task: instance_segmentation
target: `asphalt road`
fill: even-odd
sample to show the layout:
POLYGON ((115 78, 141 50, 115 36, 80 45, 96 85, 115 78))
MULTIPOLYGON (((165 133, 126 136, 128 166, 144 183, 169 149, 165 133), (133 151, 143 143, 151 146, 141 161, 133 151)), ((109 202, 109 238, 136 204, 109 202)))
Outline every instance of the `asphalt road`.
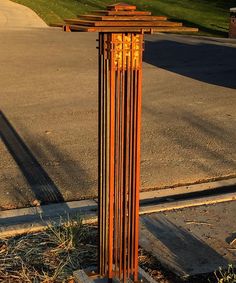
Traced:
MULTIPOLYGON (((96 197, 97 163, 97 65, 96 34, 74 33, 65 33, 57 29, 46 28, 26 30, 0 30, 0 137, 0 185, 1 191, 0 208, 4 209, 65 200, 72 200, 92 197, 96 197)), ((162 35, 147 36, 145 47, 143 89, 142 146, 141 178, 143 190, 166 187, 224 177, 236 176, 236 42, 225 39, 201 39, 184 36, 162 35)))

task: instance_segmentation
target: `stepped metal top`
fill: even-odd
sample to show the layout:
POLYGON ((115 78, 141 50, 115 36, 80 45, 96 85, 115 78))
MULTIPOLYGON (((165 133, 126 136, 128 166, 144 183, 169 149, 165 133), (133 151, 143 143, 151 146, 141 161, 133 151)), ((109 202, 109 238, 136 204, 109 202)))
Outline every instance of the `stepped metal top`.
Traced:
POLYGON ((184 27, 182 23, 169 21, 167 19, 165 16, 152 16, 151 12, 145 11, 137 11, 136 6, 123 3, 119 3, 107 6, 107 10, 102 10, 92 11, 92 13, 87 15, 79 15, 78 18, 72 19, 64 19, 65 23, 64 30, 69 31, 94 32, 133 32, 142 33, 165 32, 196 32, 199 30, 196 28, 184 27))

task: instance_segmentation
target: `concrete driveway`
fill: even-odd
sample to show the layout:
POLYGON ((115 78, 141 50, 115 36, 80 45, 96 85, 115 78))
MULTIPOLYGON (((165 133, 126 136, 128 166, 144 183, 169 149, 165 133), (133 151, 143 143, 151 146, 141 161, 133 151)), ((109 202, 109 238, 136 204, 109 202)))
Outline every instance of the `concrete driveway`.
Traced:
MULTIPOLYGON (((60 29, 41 29, 0 31, 0 82, 1 86, 0 99, 0 151, 1 161, 0 165, 1 209, 18 207, 64 200, 72 200, 92 197, 96 197, 97 163, 97 65, 96 34, 74 33, 63 33, 60 29)), ((142 190, 168 187, 208 180, 216 178, 226 178, 236 175, 236 48, 235 41, 216 39, 209 39, 167 35, 147 36, 144 60, 142 139, 142 190)))
POLYGON ((1 0, 0 3, 0 29, 12 29, 33 28, 40 28, 47 27, 47 26, 43 20, 34 12, 30 9, 22 5, 12 2, 8 0, 1 0))

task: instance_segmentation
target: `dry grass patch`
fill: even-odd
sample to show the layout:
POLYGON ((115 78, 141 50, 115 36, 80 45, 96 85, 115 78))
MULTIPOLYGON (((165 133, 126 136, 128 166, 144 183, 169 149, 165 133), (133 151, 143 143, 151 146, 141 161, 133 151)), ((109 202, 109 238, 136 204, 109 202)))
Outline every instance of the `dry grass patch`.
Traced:
POLYGON ((95 226, 82 225, 79 219, 69 219, 61 221, 60 225, 51 222, 46 230, 40 233, 36 233, 0 240, 0 282, 16 283, 21 282, 42 282, 46 283, 67 282, 71 280, 74 269, 75 270, 96 264, 97 250, 97 232, 95 226))
MULTIPOLYGON (((58 223, 52 222, 48 223, 46 230, 38 233, 33 233, 5 239, 0 239, 0 282, 7 283, 64 283, 74 283, 73 276, 73 271, 86 268, 97 265, 97 251, 98 239, 97 226, 93 225, 83 225, 79 217, 73 218, 67 217, 67 219, 62 220, 58 223)), ((228 270, 224 270, 220 269, 215 273, 198 276, 183 281, 172 272, 164 268, 156 258, 152 256, 144 250, 140 248, 139 253, 139 265, 159 283, 236 283, 236 276, 233 266, 229 266, 228 270)))

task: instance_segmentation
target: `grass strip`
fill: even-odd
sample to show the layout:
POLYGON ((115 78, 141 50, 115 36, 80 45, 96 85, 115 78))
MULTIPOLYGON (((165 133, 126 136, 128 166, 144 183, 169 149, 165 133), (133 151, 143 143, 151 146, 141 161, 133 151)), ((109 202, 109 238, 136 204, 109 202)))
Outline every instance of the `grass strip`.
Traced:
MULTIPOLYGON (((229 15, 229 8, 235 6, 235 0, 188 0, 148 0, 150 1, 142 0, 124 0, 124 2, 137 5, 138 9, 152 11, 154 15, 164 15, 176 21, 184 22, 185 25, 200 28, 200 34, 211 36, 216 36, 225 37, 228 35, 229 15)), ((58 23, 62 23, 64 18, 75 18, 79 14, 88 12, 95 9, 101 9, 105 8, 107 4, 116 3, 116 1, 108 0, 31 0, 11 0, 13 1, 26 6, 30 8, 36 12, 48 25, 58 23)))

